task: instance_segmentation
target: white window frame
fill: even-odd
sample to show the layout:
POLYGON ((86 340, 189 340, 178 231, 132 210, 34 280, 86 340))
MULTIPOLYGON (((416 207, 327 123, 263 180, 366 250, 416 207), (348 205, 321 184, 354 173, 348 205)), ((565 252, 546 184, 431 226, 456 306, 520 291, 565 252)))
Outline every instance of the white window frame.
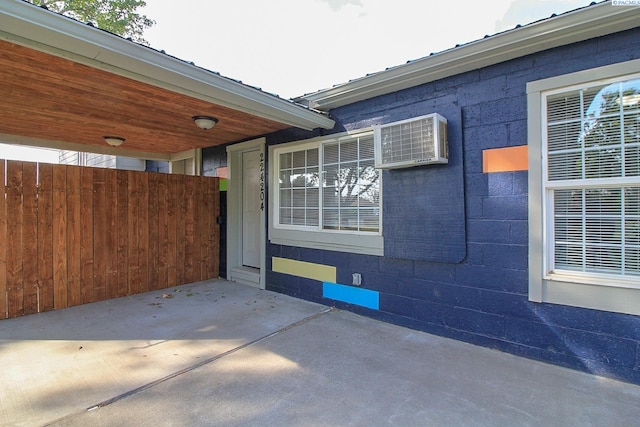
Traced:
POLYGON ((322 145, 347 138, 355 138, 373 135, 373 128, 368 128, 350 132, 346 132, 325 137, 321 137, 277 145, 269 147, 270 200, 269 207, 269 239, 271 243, 292 246, 352 253, 357 253, 381 256, 384 254, 384 248, 382 232, 382 173, 380 177, 380 219, 378 232, 368 232, 345 230, 328 230, 317 227, 311 227, 284 225, 279 224, 279 160, 282 153, 314 148, 318 148, 320 168, 322 170, 322 145))
POLYGON ((612 280, 611 276, 579 273, 575 274, 564 272, 560 274, 549 271, 549 260, 553 255, 553 245, 550 239, 548 227, 553 227, 553 213, 545 210, 546 197, 544 183, 546 165, 544 148, 546 120, 545 96, 549 93, 578 88, 582 85, 589 86, 600 83, 604 84, 614 80, 626 80, 637 75, 640 68, 640 60, 625 62, 527 83, 528 122, 529 186, 529 301, 546 302, 629 314, 640 315, 640 280, 626 279, 621 276, 616 280, 612 280))

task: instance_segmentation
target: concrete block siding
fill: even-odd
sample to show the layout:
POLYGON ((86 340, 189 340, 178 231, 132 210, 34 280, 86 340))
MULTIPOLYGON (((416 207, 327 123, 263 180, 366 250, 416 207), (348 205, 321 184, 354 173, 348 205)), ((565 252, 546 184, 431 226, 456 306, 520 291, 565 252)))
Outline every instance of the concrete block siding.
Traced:
MULTIPOLYGON (((279 257, 337 267, 337 283, 350 284, 353 272, 362 274, 362 288, 379 292, 379 311, 323 298, 323 282, 267 271, 267 288, 306 299, 330 304, 393 323, 535 359, 640 384, 640 317, 558 305, 528 302, 528 188, 526 171, 483 173, 483 150, 527 145, 527 115, 526 82, 640 58, 640 28, 631 30, 543 52, 332 110, 330 115, 337 121, 336 132, 405 119, 435 112, 458 110, 461 118, 460 136, 462 140, 464 169, 464 193, 450 196, 464 198, 464 214, 466 255, 461 262, 438 262, 380 257, 268 245, 267 258, 279 257)), ((410 211, 413 200, 390 192, 384 192, 385 204, 410 211)), ((286 131, 267 137, 268 144, 294 141, 300 132, 290 136, 286 131)))

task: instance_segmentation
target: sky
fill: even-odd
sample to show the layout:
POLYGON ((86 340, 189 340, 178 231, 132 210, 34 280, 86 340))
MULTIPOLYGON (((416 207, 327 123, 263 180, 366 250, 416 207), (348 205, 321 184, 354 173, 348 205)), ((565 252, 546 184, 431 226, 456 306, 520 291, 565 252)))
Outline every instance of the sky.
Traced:
MULTIPOLYGON (((146 8, 139 10, 157 23, 143 35, 150 46, 187 61, 287 99, 324 89, 413 60, 506 30, 560 13, 588 5, 590 0, 354 0, 147 0, 146 8)), ((45 162, 57 162, 57 154, 51 151, 0 145, 0 157, 45 162)))
POLYGON ((189 0, 170 0, 146 0, 147 6, 141 11, 157 23, 145 32, 145 38, 153 48, 163 50, 169 54, 287 99, 326 88, 447 49, 523 24, 588 5, 591 0, 440 0, 189 0))
MULTIPOLYGON (((45 149, 5 144, 0 144, 0 159, 29 161, 32 162, 51 163, 55 164, 59 163, 59 154, 57 150, 45 149)), ((0 177, 1 180, 5 177, 0 177)))

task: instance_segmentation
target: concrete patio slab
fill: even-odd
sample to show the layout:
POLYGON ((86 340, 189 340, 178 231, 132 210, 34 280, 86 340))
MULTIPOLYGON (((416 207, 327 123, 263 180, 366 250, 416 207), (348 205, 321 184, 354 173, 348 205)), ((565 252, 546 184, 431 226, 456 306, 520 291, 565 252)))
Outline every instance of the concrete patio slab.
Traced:
POLYGON ((222 281, 213 281, 167 290, 174 298, 164 298, 157 292, 0 322, 0 384, 0 425, 121 426, 343 425, 364 426, 381 425, 496 426, 637 425, 640 418, 640 387, 606 379, 391 325, 293 298, 222 281))
POLYGON ((2 426, 41 425, 94 405, 216 356, 265 336, 327 308, 316 304, 220 280, 199 283, 124 298, 72 307, 67 309, 0 321, 0 422, 2 426))

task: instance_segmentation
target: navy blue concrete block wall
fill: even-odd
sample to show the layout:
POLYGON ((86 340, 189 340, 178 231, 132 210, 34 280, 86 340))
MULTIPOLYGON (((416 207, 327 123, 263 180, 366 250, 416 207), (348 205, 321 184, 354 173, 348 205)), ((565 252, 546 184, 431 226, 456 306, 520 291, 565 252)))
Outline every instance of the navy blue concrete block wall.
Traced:
POLYGON ((202 150, 202 156, 203 160, 202 171, 203 175, 208 176, 216 176, 216 169, 222 167, 227 166, 226 150, 226 146, 216 146, 212 147, 209 147, 202 150))
MULTIPOLYGON (((268 267, 273 256, 336 266, 338 283, 351 284, 351 273, 362 273, 362 287, 380 292, 380 310, 372 310, 322 298, 322 283, 267 270, 267 289, 333 305, 386 321, 539 360, 640 384, 640 317, 550 304, 528 302, 528 175, 527 171, 485 174, 482 169, 482 153, 485 149, 527 145, 526 82, 624 61, 640 57, 640 28, 620 33, 543 52, 332 110, 330 115, 338 122, 333 132, 362 128, 432 113, 457 111, 464 170, 455 197, 459 197, 464 207, 460 223, 464 225, 464 251, 458 259, 440 262, 397 255, 378 257, 267 244, 268 267)), ((383 221, 386 227, 393 216, 386 211, 394 208, 409 210, 415 202, 407 192, 388 191, 385 173, 383 221)), ((267 144, 272 145, 323 134, 290 130, 267 136, 267 144)), ((422 176, 422 172, 407 170, 400 172, 410 180, 422 176)), ((438 190, 424 187, 425 182, 413 183, 423 191, 438 190)))
POLYGON ((145 171, 148 172, 169 173, 169 162, 163 161, 157 161, 147 160, 145 166, 145 171))

